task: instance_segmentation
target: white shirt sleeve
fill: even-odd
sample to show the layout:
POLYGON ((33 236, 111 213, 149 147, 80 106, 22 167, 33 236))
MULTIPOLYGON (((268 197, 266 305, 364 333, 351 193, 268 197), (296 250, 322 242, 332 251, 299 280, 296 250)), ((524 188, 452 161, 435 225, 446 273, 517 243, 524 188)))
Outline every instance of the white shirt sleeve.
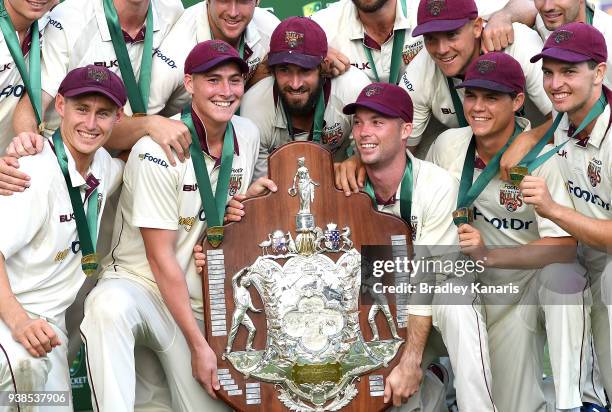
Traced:
MULTIPOLYGON (((548 188, 553 200, 560 205, 573 209, 574 207, 561 172, 561 166, 559 163, 557 155, 554 155, 534 171, 532 175, 541 177, 545 179, 548 188)), ((538 227, 538 232, 541 237, 564 237, 571 236, 551 220, 543 218, 536 213, 536 219, 538 227)), ((552 149, 553 145, 546 145, 541 153, 547 152, 552 149)))
POLYGON ((38 232, 46 228, 45 222, 49 220, 51 184, 48 171, 44 171, 49 165, 45 162, 41 162, 40 156, 25 157, 20 160, 21 166, 19 170, 31 176, 31 186, 24 191, 8 196, 0 196, 0 227, 2 231, 0 238, 0 251, 6 260, 14 254, 29 245, 38 232))
POLYGON ((188 166, 180 163, 175 167, 171 166, 162 149, 148 137, 145 141, 141 139, 133 148, 127 163, 125 172, 126 184, 132 189, 134 202, 131 225, 139 227, 173 230, 178 230, 178 208, 179 197, 178 188, 179 184, 180 168, 188 166))
POLYGON ((62 18, 63 7, 59 9, 59 14, 57 9, 51 13, 50 18, 55 21, 55 24, 48 24, 45 29, 42 41, 41 52, 41 81, 43 90, 52 96, 56 96, 61 83, 68 72, 71 47, 66 30, 65 23, 62 18))
POLYGON ((424 47, 407 67, 399 82, 399 86, 408 92, 413 103, 413 130, 411 135, 408 140, 408 146, 417 146, 420 142, 423 134, 428 124, 432 114, 430 97, 431 89, 431 73, 427 73, 426 66, 426 61, 429 57, 427 50, 424 47))

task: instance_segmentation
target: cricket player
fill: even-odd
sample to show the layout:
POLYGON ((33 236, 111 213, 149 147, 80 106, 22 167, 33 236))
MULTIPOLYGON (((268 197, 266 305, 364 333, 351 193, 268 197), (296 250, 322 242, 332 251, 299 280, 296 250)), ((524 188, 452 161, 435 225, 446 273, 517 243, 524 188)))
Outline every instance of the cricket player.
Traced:
POLYGON ((66 405, 31 410, 72 411, 67 354, 67 333, 63 315, 74 300, 85 279, 84 272, 91 273, 97 264, 95 257, 97 232, 102 209, 108 197, 120 184, 124 162, 112 158, 102 147, 109 138, 113 127, 122 117, 126 96, 123 84, 119 77, 104 67, 87 66, 69 72, 59 87, 55 107, 61 118, 61 124, 51 139, 46 139, 41 155, 22 159, 21 168, 33 177, 31 186, 23 192, 0 198, 0 218, 3 234, 0 238, 0 390, 26 394, 36 391, 65 391, 66 405))
MULTIPOLYGON (((412 103, 408 94, 397 86, 386 83, 373 83, 364 88, 354 102, 344 107, 344 114, 355 115, 352 132, 359 153, 366 167, 368 180, 366 188, 378 210, 403 218, 412 228, 413 244, 419 251, 442 245, 457 245, 459 240, 451 218, 458 187, 457 183, 449 173, 429 162, 422 161, 406 153, 406 142, 411 132, 412 103), (410 195, 409 210, 400 205, 410 195)), ((445 356, 444 345, 448 348, 455 379, 459 409, 464 410, 496 411, 490 392, 492 386, 484 319, 478 310, 472 306, 475 296, 469 293, 462 298, 470 301, 468 305, 448 305, 442 297, 434 297, 433 304, 414 304, 409 308, 408 337, 400 363, 386 380, 385 400, 406 411, 433 411, 445 406, 443 389, 427 368, 436 357, 445 356), (429 337, 432 325, 438 330, 429 337)), ((246 197, 238 195, 230 202, 227 210, 228 220, 239 221, 244 214, 242 202, 246 197)), ((466 275, 465 279, 447 279, 454 284, 468 284, 472 281, 466 275)), ((195 257, 202 261, 203 254, 195 257)))
POLYGON ((313 20, 303 17, 290 17, 282 22, 272 33, 268 63, 273 75, 260 81, 245 94, 241 106, 241 114, 254 122, 261 133, 261 141, 254 179, 267 174, 267 158, 274 149, 292 140, 311 140, 323 145, 335 154, 335 159, 340 160, 344 159, 350 138, 352 117, 341 112, 344 106, 355 101, 359 91, 369 83, 367 76, 354 68, 335 78, 323 77, 322 68, 323 61, 328 52, 327 41, 324 30, 313 20))
MULTIPOLYGON (((612 317, 609 263, 609 246, 612 242, 609 236, 609 224, 610 220, 609 201, 610 172, 607 168, 610 109, 609 104, 611 97, 610 90, 603 84, 606 75, 608 54, 605 38, 595 27, 582 23, 570 23, 560 27, 550 35, 541 52, 532 59, 543 60, 544 87, 554 106, 555 116, 559 116, 559 124, 551 128, 558 153, 559 167, 575 208, 567 208, 549 195, 550 187, 546 182, 530 177, 523 183, 525 202, 531 205, 543 216, 553 221, 577 239, 579 243, 578 254, 580 262, 586 267, 593 297, 591 316, 592 331, 597 358, 604 386, 609 396, 612 391, 612 371, 610 325, 612 317)), ((536 147, 534 139, 524 139, 518 147, 536 147)))
MULTIPOLYGON (((155 51, 183 11, 182 3, 178 0, 140 0, 136 1, 120 0, 68 0, 55 7, 50 16, 49 25, 42 40, 42 110, 47 136, 57 127, 58 118, 52 107, 47 109, 57 92, 59 84, 70 69, 90 64, 106 67, 122 77, 126 85, 129 104, 125 107, 126 114, 130 116, 135 113, 139 116, 148 113, 148 98, 157 81, 151 74, 152 61, 163 58, 155 51)), ((13 118, 13 124, 16 133, 36 133, 38 129, 36 117, 28 100, 22 98, 13 118)), ((107 144, 108 149, 127 150, 141 137, 114 134, 107 144)), ((178 152, 183 153, 179 143, 174 143, 178 152)), ((160 132, 156 137, 170 140, 160 132)), ((163 123, 160 116, 155 124, 163 123)))
MULTIPOLYGON (((541 356, 543 343, 538 334, 538 313, 533 299, 529 295, 533 289, 541 305, 545 321, 556 392, 556 410, 579 411, 581 406, 581 387, 584 383, 586 332, 588 328, 588 306, 584 302, 585 279, 578 272, 578 265, 566 269, 564 265, 553 265, 541 270, 544 266, 557 262, 571 261, 575 254, 575 240, 555 224, 539 215, 534 207, 525 204, 525 197, 515 185, 499 179, 499 159, 510 141, 530 126, 527 120, 513 115, 524 103, 526 82, 520 64, 507 53, 493 52, 477 58, 468 69, 460 87, 465 89, 464 110, 470 127, 448 130, 441 134, 431 147, 427 159, 451 172, 461 183, 456 207, 473 211, 473 221, 459 226, 459 239, 463 252, 475 259, 485 260, 487 269, 478 277, 486 285, 516 285, 518 289, 497 302, 486 306, 487 322, 493 379, 493 396, 500 411, 545 411, 545 400, 542 390, 541 356), (571 288, 569 292, 558 292, 564 288, 571 288)), ((571 200, 565 189, 556 159, 552 159, 532 171, 533 175, 549 184, 558 203, 571 207, 571 200)), ((491 303, 493 298, 485 295, 484 303, 491 303)))
POLYGON ((0 25, 2 32, 0 39, 0 65, 3 69, 0 73, 0 153, 4 153, 14 134, 12 123, 13 113, 20 97, 24 96, 27 90, 31 90, 35 100, 40 101, 40 35, 45 28, 48 21, 47 13, 56 2, 52 0, 45 0, 37 2, 30 2, 26 0, 8 1, 0 6, 6 12, 0 19, 0 25), (31 35, 36 32, 36 36, 31 35))
MULTIPOLYGON (((423 38, 410 36, 416 24, 417 2, 413 0, 341 0, 317 12, 312 17, 326 32, 330 47, 336 48, 346 54, 352 65, 365 72, 372 82, 386 82, 397 84, 406 67, 423 47, 423 38)), ((479 10, 486 15, 504 6, 505 0, 479 0, 479 10)), ((431 2, 441 5, 455 0, 437 0, 431 2)))
POLYGON ((202 333, 203 311, 202 285, 192 260, 192 249, 205 233, 207 237, 215 235, 206 228, 221 226, 223 217, 217 216, 218 202, 224 204, 233 194, 245 193, 256 163, 260 133, 251 121, 234 115, 244 91, 244 77, 248 71, 248 66, 230 45, 220 40, 209 40, 195 46, 185 61, 185 87, 193 96, 193 103, 185 107, 181 118, 192 132, 192 156, 186 162, 171 166, 162 148, 148 137, 141 139, 132 149, 124 175, 124 185, 115 224, 112 253, 105 262, 106 269, 97 285, 87 299, 81 333, 88 352, 90 382, 96 409, 102 411, 132 411, 134 406, 135 378, 134 348, 145 346, 155 351, 165 372, 172 396, 172 411, 227 410, 221 402, 212 400, 219 385, 216 374, 217 360, 202 333), (208 198, 201 192, 206 185, 212 186, 204 192, 216 193, 218 184, 223 185, 217 197, 208 198))
MULTIPOLYGON (((481 45, 481 35, 484 23, 482 18, 478 18, 478 11, 474 0, 462 0, 448 1, 445 7, 438 10, 432 2, 425 0, 419 2, 418 25, 413 31, 413 35, 423 35, 426 51, 419 54, 407 68, 399 85, 409 92, 414 103, 415 111, 414 127, 409 146, 417 146, 432 115, 447 127, 454 128, 467 126, 462 110, 463 92, 456 88, 467 68, 480 55, 481 45)), ((526 93, 544 116, 551 112, 551 106, 541 86, 542 76, 540 67, 529 62, 534 50, 538 50, 542 43, 537 34, 525 26, 515 23, 514 28, 515 43, 504 50, 520 63, 526 78, 526 93)))

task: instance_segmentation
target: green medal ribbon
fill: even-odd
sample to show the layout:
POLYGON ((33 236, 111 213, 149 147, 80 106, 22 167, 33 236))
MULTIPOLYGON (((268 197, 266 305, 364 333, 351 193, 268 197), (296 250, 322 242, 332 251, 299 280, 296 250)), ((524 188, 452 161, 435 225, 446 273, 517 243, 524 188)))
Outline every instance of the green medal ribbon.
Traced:
POLYGON ((96 253, 98 210, 98 192, 97 187, 89 196, 87 208, 87 213, 85 213, 83 202, 81 198, 80 189, 73 186, 68 169, 68 161, 60 131, 58 128, 53 135, 53 143, 58 163, 65 179, 76 223, 79 241, 82 254, 81 265, 83 272, 87 275, 91 275, 96 272, 98 265, 98 257, 96 253))
MULTIPOLYGON (((394 30, 394 36, 391 59, 390 72, 388 83, 394 84, 398 85, 400 78, 400 72, 402 55, 405 38, 405 29, 394 30)), ((364 50, 370 66, 374 74, 376 81, 380 82, 379 76, 376 67, 370 48, 362 44, 364 50)), ((404 17, 406 16, 406 0, 402 0, 401 4, 404 17)))
POLYGON ((473 181, 475 163, 476 147, 476 138, 472 136, 465 158, 461 177, 456 209, 469 208, 490 182, 499 172, 500 160, 503 154, 518 134, 520 134, 523 130, 515 120, 515 126, 513 134, 504 146, 498 151, 475 181, 473 181))
MULTIPOLYGON (((321 86, 319 91, 319 95, 314 111, 314 115, 312 131, 312 141, 317 143, 321 143, 321 140, 324 124, 325 103, 323 86, 321 86)), ((281 106, 284 112, 287 123, 287 128, 290 136, 293 141, 294 139, 294 131, 291 120, 291 117, 284 106, 281 101, 281 106)))
MULTIPOLYGON (((412 161, 408 158, 401 183, 400 200, 400 213, 403 220, 410 224, 411 220, 411 211, 413 187, 412 161)), ((366 179, 364 190, 371 198, 375 209, 377 206, 376 199, 373 187, 370 181, 366 179)))
POLYGON ((38 126, 42 124, 42 102, 40 50, 40 43, 38 21, 36 20, 31 24, 30 31, 32 36, 29 54, 29 70, 27 70, 25 60, 15 29, 7 12, 3 2, 0 2, 0 29, 3 34, 10 53, 20 74, 35 114, 38 126))
POLYGON ((147 108, 150 90, 151 76, 153 36, 154 29, 153 20, 152 2, 149 3, 146 19, 144 44, 140 70, 140 75, 137 83, 125 42, 117 13, 112 0, 103 0, 104 11, 113 46, 118 62, 121 75, 125 84, 132 112, 136 115, 143 115, 147 113, 147 108))
POLYGON ((223 240, 223 219, 226 205, 229 182, 231 174, 234 151, 234 132, 230 121, 228 123, 225 130, 221 158, 221 164, 214 196, 210 179, 208 174, 202 149, 191 116, 191 106, 189 105, 183 109, 181 116, 181 120, 189 129, 191 136, 190 152, 192 159, 193 166, 205 215, 208 222, 207 237, 209 242, 213 247, 217 247, 223 240))
POLYGON ((530 173, 544 163, 590 124, 595 119, 603 113, 608 103, 603 90, 600 97, 593 106, 573 134, 564 141, 538 157, 538 155, 541 151, 552 138, 563 116, 563 113, 558 113, 553 123, 542 138, 538 142, 527 154, 518 165, 523 166, 528 168, 528 172, 530 173))
POLYGON ((464 115, 463 105, 457 92, 452 78, 446 77, 447 81, 452 100, 455 111, 460 128, 469 126, 464 115))
POLYGON ((586 9, 586 23, 591 26, 593 25, 594 12, 587 4, 586 9))

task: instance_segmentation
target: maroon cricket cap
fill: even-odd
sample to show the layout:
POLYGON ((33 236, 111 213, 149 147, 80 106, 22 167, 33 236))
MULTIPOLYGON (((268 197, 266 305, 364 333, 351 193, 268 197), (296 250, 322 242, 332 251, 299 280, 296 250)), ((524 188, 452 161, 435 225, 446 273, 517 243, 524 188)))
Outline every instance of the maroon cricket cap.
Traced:
POLYGON ((270 50, 268 56, 268 64, 272 66, 280 64, 294 64, 306 69, 310 69, 319 65, 327 55, 328 47, 326 35, 322 28, 314 21, 309 18, 303 17, 289 17, 281 22, 272 33, 270 44, 270 50))
POLYGON ((124 84, 120 77, 103 66, 88 65, 86 66, 77 68, 70 71, 65 77, 59 86, 58 93, 65 97, 76 97, 84 94, 97 93, 104 95, 115 103, 119 107, 123 107, 127 100, 126 92, 124 84))
POLYGON ((607 48, 604 36, 597 29, 590 25, 580 22, 573 22, 560 27, 549 36, 544 45, 542 52, 529 59, 533 63, 545 57, 567 62, 576 63, 593 60, 597 63, 607 62, 607 48))
POLYGON ((424 34, 435 32, 446 32, 453 31, 463 26, 470 21, 478 18, 478 10, 474 0, 420 0, 417 15, 417 25, 412 32, 412 36, 415 37, 424 34))
POLYGON ((185 60, 184 71, 185 74, 203 73, 208 71, 215 67, 224 63, 231 62, 236 63, 239 67, 242 73, 249 73, 249 66, 240 56, 234 48, 223 40, 207 40, 196 45, 190 52, 185 60))
POLYGON ((480 56, 469 66, 466 72, 464 80, 457 88, 474 87, 505 93, 519 93, 524 92, 526 80, 521 65, 511 56, 503 52, 491 52, 480 56))
POLYGON ((395 85, 387 83, 372 83, 364 88, 359 95, 356 102, 346 105, 343 109, 343 114, 353 115, 358 107, 362 107, 370 109, 388 117, 397 118, 401 118, 406 122, 411 123, 413 119, 413 103, 408 93, 403 89, 395 85))

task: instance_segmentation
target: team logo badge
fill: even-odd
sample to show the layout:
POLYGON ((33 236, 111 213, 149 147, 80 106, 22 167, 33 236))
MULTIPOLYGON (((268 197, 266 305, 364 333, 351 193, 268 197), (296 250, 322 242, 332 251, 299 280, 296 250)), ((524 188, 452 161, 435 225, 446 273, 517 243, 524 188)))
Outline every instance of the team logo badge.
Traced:
POLYGON ((229 196, 233 196, 237 193, 241 186, 243 177, 242 174, 232 174, 230 178, 228 189, 229 196))
POLYGON ((569 40, 573 37, 573 32, 566 30, 558 30, 555 35, 554 40, 557 44, 565 42, 569 40))
POLYGON ((427 3, 427 8, 430 14, 434 16, 438 16, 445 7, 446 5, 446 1, 444 0, 428 0, 427 3))
POLYGON ((366 95, 364 96, 370 97, 374 96, 379 95, 382 93, 382 87, 375 85, 371 85, 366 88, 364 94, 366 95))
POLYGON ((496 62, 495 61, 487 60, 481 60, 477 62, 476 68, 480 74, 484 74, 489 73, 495 70, 496 66, 496 62))
POLYGON ((218 52, 223 53, 227 52, 228 50, 228 46, 224 43, 220 41, 214 41, 211 45, 212 48, 218 52))
POLYGON ((403 63, 407 65, 414 59, 423 46, 423 44, 420 40, 419 42, 409 45, 405 46, 403 51, 402 54, 403 63))
POLYGON ((97 82, 107 81, 109 77, 107 72, 101 69, 94 67, 89 67, 87 73, 87 78, 93 80, 97 82))
POLYGON ((520 208, 523 204, 523 200, 518 187, 512 184, 504 183, 500 188, 499 197, 499 201, 500 205, 510 212, 514 212, 520 208))
POLYGON ((342 128, 337 121, 333 126, 329 127, 324 127, 321 140, 324 145, 333 146, 331 147, 338 145, 342 138, 343 132, 342 128))
POLYGON ((587 170, 587 175, 589 179, 590 183, 592 187, 596 187, 601 181, 601 170, 602 162, 594 158, 590 160, 587 170))
POLYGON ((304 34, 299 32, 291 31, 286 31, 285 34, 285 43, 291 48, 295 48, 303 44, 304 38, 304 34))

